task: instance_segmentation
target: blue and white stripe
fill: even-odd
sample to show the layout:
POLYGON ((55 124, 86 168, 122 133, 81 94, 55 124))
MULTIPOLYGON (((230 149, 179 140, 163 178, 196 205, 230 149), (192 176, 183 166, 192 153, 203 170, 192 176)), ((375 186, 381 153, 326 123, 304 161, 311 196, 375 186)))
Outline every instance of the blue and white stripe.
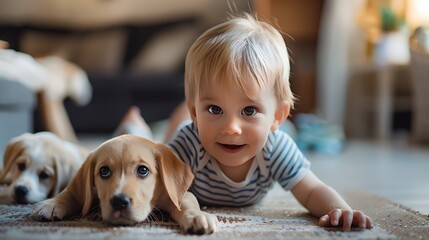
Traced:
POLYGON ((292 139, 285 133, 281 131, 271 132, 268 137, 268 141, 260 153, 256 156, 254 161, 245 180, 238 183, 232 181, 223 174, 216 160, 212 159, 202 146, 195 128, 192 123, 183 127, 169 145, 178 155, 184 162, 190 166, 195 176, 193 183, 190 189, 195 195, 201 204, 206 205, 231 206, 239 207, 254 204, 261 200, 272 186, 274 181, 278 181, 285 190, 289 190, 299 182, 305 175, 310 167, 310 163, 300 151, 292 139))

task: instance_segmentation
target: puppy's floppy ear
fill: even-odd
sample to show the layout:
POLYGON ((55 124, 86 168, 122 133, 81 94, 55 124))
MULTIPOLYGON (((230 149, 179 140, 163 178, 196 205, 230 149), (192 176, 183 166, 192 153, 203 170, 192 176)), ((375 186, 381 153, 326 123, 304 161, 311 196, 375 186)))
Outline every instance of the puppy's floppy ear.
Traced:
POLYGON ((76 212, 81 211, 82 216, 86 215, 89 211, 97 193, 95 188, 94 179, 94 171, 96 158, 94 153, 91 153, 87 158, 71 181, 67 187, 58 195, 58 199, 61 201, 67 202, 67 204, 72 205, 73 211, 71 212, 76 212))
POLYGON ((192 182, 194 177, 189 166, 182 162, 177 155, 164 144, 157 144, 154 154, 159 167, 159 171, 163 182, 167 192, 169 196, 176 208, 180 210, 180 206, 179 202, 183 196, 189 188, 192 182))
MULTIPOLYGON (((75 163, 75 159, 71 156, 67 156, 67 154, 62 154, 59 156, 57 156, 52 159, 53 163, 52 164, 54 168, 54 182, 53 187, 51 190, 50 196, 52 197, 56 195, 64 189, 72 179, 77 172, 79 167, 78 165, 74 164, 75 163)), ((82 153, 82 158, 84 158, 83 154, 82 153)))
POLYGON ((60 168, 61 168, 60 164, 57 158, 54 158, 53 160, 54 172, 54 177, 53 188, 50 193, 49 196, 51 197, 55 196, 60 193, 62 189, 63 190, 64 187, 62 183, 64 180, 64 176, 60 168))
POLYGON ((11 139, 5 150, 3 158, 3 168, 0 173, 0 183, 10 184, 11 180, 11 171, 16 159, 21 155, 24 150, 24 147, 22 143, 21 137, 18 137, 11 139))

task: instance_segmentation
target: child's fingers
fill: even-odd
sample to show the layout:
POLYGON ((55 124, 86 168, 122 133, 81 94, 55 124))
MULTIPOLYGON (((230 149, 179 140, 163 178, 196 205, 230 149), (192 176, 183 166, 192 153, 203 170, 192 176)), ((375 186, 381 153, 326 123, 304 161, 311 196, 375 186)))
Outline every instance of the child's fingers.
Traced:
POLYGON ((366 217, 366 223, 367 221, 366 228, 368 229, 372 229, 373 228, 371 219, 367 216, 366 217))
POLYGON ((338 226, 340 218, 341 218, 342 212, 340 209, 335 209, 328 213, 328 215, 330 219, 330 224, 333 226, 338 226))
POLYGON ((342 211, 340 209, 336 209, 323 216, 319 219, 319 226, 324 227, 334 226, 338 226, 340 222, 340 219, 342 215, 342 211))
POLYGON ((373 228, 371 219, 362 212, 360 211, 354 211, 353 216, 353 226, 357 226, 362 229, 369 229, 373 228))
POLYGON ((359 211, 353 211, 353 226, 358 226, 358 227, 363 229, 367 227, 367 218, 363 212, 359 211))
POLYGON ((330 219, 328 215, 323 215, 325 216, 320 217, 319 222, 319 226, 322 227, 328 227, 330 224, 330 219))
POLYGON ((353 211, 336 209, 323 216, 319 218, 319 227, 342 226, 344 231, 350 231, 351 227, 354 226, 364 229, 369 229, 373 228, 371 219, 362 212, 360 211, 353 211))
POLYGON ((342 211, 343 227, 343 231, 350 231, 353 221, 354 215, 353 217, 353 212, 349 210, 344 210, 342 211))

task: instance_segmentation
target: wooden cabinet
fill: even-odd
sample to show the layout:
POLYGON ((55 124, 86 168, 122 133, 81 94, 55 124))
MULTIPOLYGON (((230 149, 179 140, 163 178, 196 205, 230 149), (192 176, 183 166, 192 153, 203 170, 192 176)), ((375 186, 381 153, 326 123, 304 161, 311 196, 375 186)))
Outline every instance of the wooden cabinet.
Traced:
POLYGON ((292 113, 304 113, 314 112, 316 107, 316 60, 318 37, 320 21, 324 2, 323 0, 255 0, 254 5, 255 11, 261 19, 266 20, 277 25, 284 33, 285 41, 289 51, 291 62, 291 76, 290 78, 292 90, 297 97, 296 108, 292 113))

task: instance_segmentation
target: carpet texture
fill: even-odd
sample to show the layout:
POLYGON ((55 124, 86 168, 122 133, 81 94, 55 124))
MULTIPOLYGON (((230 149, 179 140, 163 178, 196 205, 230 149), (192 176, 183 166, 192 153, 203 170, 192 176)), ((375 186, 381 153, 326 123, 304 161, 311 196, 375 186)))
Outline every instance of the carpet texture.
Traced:
POLYGON ((97 221, 78 219, 56 222, 39 222, 31 219, 29 215, 33 209, 33 205, 0 205, 0 239, 120 239, 186 239, 190 238, 197 239, 429 239, 429 217, 405 208, 380 197, 360 192, 348 191, 340 192, 353 208, 362 210, 371 217, 374 223, 374 228, 370 230, 364 230, 354 229, 350 232, 343 232, 335 228, 321 228, 317 226, 318 219, 311 216, 306 211, 295 199, 290 193, 283 191, 277 184, 269 193, 262 202, 256 205, 244 208, 210 208, 204 209, 218 216, 220 222, 217 232, 211 235, 201 236, 194 236, 183 233, 176 223, 165 216, 157 214, 158 219, 132 226, 122 227, 108 225, 97 221))

